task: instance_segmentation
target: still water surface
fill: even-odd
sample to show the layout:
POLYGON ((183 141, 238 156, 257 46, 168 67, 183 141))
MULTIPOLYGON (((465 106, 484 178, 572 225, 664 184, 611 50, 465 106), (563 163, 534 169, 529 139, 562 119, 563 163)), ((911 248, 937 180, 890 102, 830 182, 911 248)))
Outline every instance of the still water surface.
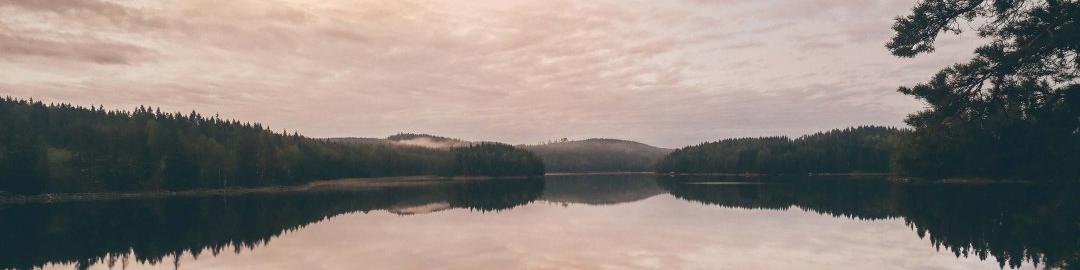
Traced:
POLYGON ((1074 189, 1017 184, 901 184, 878 178, 815 177, 792 179, 730 177, 673 177, 646 175, 566 175, 527 180, 452 181, 423 185, 308 192, 41 204, 0 205, 0 266, 21 268, 164 269, 589 269, 975 269, 1067 267, 1080 261, 1080 202, 1074 189))

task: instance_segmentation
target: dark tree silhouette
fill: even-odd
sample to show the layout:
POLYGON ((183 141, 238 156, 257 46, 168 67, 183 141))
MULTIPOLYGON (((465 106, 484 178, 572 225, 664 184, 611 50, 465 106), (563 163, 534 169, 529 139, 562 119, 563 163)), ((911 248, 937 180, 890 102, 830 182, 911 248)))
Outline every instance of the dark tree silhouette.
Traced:
POLYGON ((959 33, 969 27, 989 43, 977 49, 975 57, 968 62, 954 65, 939 72, 928 82, 909 87, 901 87, 898 91, 915 97, 930 105, 927 110, 910 115, 906 122, 916 129, 912 138, 898 153, 898 168, 901 172, 931 178, 962 176, 1076 181, 1080 177, 1080 133, 1080 87, 1077 83, 1080 68, 1080 4, 1076 1, 1042 0, 926 0, 917 4, 909 15, 897 18, 893 27, 895 35, 887 46, 895 56, 910 57, 933 51, 936 38, 943 33, 959 33))

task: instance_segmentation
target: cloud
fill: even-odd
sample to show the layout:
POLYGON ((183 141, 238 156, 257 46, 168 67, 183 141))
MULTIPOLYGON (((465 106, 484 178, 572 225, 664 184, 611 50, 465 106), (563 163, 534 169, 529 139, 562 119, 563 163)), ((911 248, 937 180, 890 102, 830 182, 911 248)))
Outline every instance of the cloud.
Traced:
POLYGON ((122 17, 128 14, 129 10, 123 6, 107 2, 95 0, 8 0, 0 4, 0 7, 5 6, 15 7, 29 11, 48 12, 62 14, 68 13, 73 14, 91 14, 110 17, 122 17))
POLYGON ((3 53, 0 57, 9 59, 27 56, 52 58, 100 64, 131 64, 147 58, 151 53, 142 48, 127 44, 104 41, 87 41, 83 40, 65 41, 57 41, 21 36, 17 36, 0 32, 0 49, 3 53))
POLYGON ((765 45, 763 42, 757 41, 742 41, 744 42, 740 42, 733 44, 722 46, 721 49, 739 49, 752 48, 759 47, 765 45))
POLYGON ((170 27, 170 23, 161 17, 155 17, 148 8, 140 8, 128 6, 109 1, 99 0, 9 0, 0 3, 0 11, 6 8, 14 12, 9 12, 8 16, 32 15, 38 18, 45 18, 54 20, 60 26, 71 28, 75 26, 110 26, 120 28, 125 31, 148 31, 154 29, 162 29, 170 27))

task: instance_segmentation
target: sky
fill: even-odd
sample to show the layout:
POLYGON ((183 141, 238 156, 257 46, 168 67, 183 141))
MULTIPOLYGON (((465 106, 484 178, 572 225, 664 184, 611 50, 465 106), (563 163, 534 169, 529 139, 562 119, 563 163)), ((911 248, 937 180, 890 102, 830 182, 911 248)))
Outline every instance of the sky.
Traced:
POLYGON ((142 105, 262 123, 276 130, 296 131, 310 137, 383 137, 401 132, 428 133, 470 140, 533 143, 559 138, 581 139, 599 137, 628 139, 664 147, 679 147, 731 137, 788 135, 793 136, 857 125, 903 126, 903 117, 924 107, 919 101, 896 92, 897 87, 923 82, 943 67, 969 59, 979 40, 968 36, 942 36, 934 53, 913 58, 895 58, 885 48, 894 18, 908 13, 914 0, 601 0, 579 1, 549 0, 385 0, 230 0, 123 1, 115 0, 0 0, 0 96, 129 110, 142 105))

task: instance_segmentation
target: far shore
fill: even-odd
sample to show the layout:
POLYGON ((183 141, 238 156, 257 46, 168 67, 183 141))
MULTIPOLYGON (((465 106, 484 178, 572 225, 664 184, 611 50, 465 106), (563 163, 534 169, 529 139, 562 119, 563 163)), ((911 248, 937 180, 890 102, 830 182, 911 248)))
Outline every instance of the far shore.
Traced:
POLYGON ((774 176, 895 176, 895 174, 889 173, 860 173, 856 172, 854 173, 818 173, 796 174, 779 174, 757 173, 655 173, 662 175, 685 176, 736 176, 751 177, 774 176))
POLYGON ((906 183, 954 184, 973 185, 986 184, 1032 184, 1036 182, 1026 180, 1004 179, 996 179, 969 177, 953 177, 935 180, 929 180, 917 177, 903 176, 892 173, 820 173, 798 174, 771 174, 749 173, 654 173, 658 175, 677 176, 712 176, 735 177, 767 177, 771 176, 780 177, 810 177, 833 176, 860 177, 885 177, 890 181, 906 183))
POLYGON ((560 172, 546 173, 545 176, 562 176, 585 175, 659 175, 682 176, 731 176, 752 177, 775 176, 895 176, 895 174, 889 173, 823 173, 801 174, 775 174, 753 173, 671 173, 649 172, 631 172, 609 171, 598 171, 594 172, 560 172))

